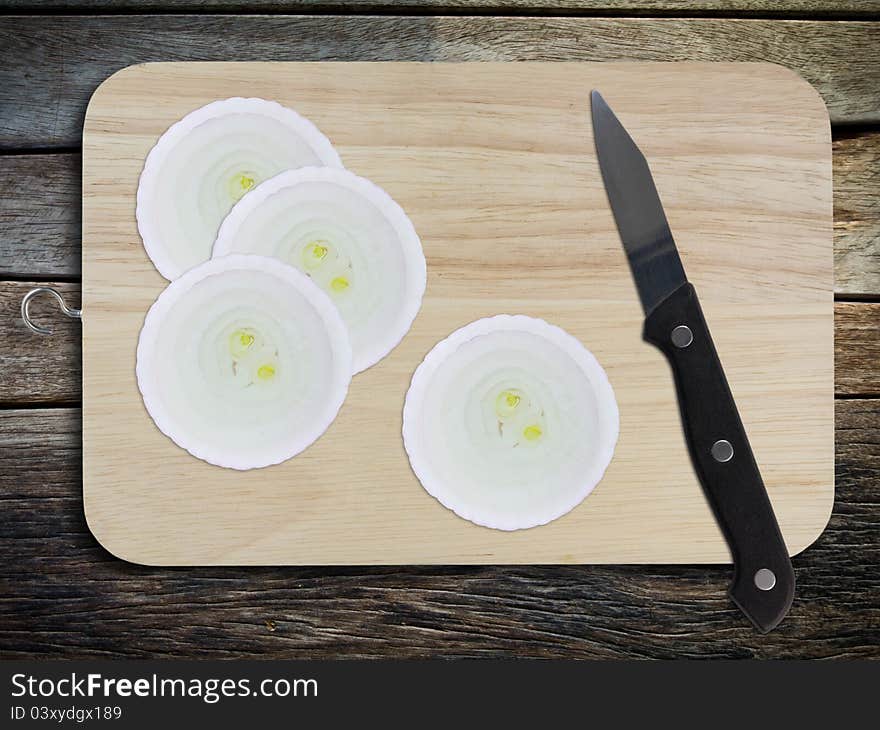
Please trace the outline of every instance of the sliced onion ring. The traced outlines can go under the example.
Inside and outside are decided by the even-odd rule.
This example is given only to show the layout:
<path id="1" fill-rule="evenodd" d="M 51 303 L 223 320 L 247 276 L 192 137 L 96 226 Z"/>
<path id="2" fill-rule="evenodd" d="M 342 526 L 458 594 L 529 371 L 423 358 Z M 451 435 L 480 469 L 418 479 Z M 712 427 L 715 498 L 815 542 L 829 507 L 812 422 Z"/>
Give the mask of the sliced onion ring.
<path id="1" fill-rule="evenodd" d="M 159 139 L 147 156 L 138 186 L 136 214 L 138 229 L 148 255 L 162 276 L 171 281 L 192 267 L 210 258 L 212 245 L 224 216 L 249 189 L 284 170 L 310 165 L 342 166 L 339 158 L 328 139 L 309 121 L 292 110 L 275 102 L 261 99 L 237 97 L 213 102 L 191 112 L 170 127 Z"/>
<path id="2" fill-rule="evenodd" d="M 274 256 L 300 269 L 318 283 L 337 305 L 349 329 L 354 355 L 354 370 L 359 373 L 385 357 L 407 333 L 420 308 L 426 284 L 426 264 L 419 237 L 405 212 L 386 192 L 373 183 L 346 170 L 312 167 L 284 172 L 245 195 L 224 220 L 213 248 L 214 257 L 234 253 L 252 253 Z"/>
<path id="3" fill-rule="evenodd" d="M 277 464 L 298 454 L 319 438 L 334 420 L 344 400 L 351 377 L 351 350 L 346 328 L 332 302 L 314 283 L 295 269 L 271 258 L 255 256 L 228 256 L 195 267 L 167 287 L 148 311 L 137 347 L 136 379 L 147 411 L 162 433 L 198 458 L 219 466 L 243 470 Z"/>
<path id="4" fill-rule="evenodd" d="M 602 367 L 578 340 L 554 325 L 522 315 L 498 315 L 468 324 L 434 346 L 414 373 L 404 406 L 403 441 L 413 470 L 427 492 L 461 517 L 483 526 L 504 530 L 525 529 L 548 523 L 575 508 L 598 484 L 612 458 L 619 431 L 619 413 L 613 390 Z"/>

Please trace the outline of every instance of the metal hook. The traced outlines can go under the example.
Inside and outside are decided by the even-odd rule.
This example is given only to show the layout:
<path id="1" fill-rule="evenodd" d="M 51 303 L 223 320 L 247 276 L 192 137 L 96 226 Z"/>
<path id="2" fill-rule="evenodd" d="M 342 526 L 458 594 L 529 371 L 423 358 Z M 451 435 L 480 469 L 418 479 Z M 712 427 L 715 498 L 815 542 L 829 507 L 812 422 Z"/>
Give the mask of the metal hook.
<path id="1" fill-rule="evenodd" d="M 21 304 L 21 317 L 27 327 L 37 334 L 47 335 L 52 334 L 52 329 L 38 325 L 31 320 L 29 312 L 29 306 L 33 298 L 42 293 L 49 293 L 56 299 L 63 313 L 67 316 L 76 319 L 81 319 L 82 315 L 82 310 L 68 307 L 65 302 L 61 294 L 53 288 L 49 287 L 37 287 L 27 292 L 23 298 Z"/>

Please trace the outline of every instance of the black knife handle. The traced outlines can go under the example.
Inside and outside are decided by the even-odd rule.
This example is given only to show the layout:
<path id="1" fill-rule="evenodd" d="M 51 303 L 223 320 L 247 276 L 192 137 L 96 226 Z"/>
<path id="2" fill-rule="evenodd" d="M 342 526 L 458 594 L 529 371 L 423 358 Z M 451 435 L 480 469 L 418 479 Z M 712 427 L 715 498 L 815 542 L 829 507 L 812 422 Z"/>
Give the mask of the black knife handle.
<path id="1" fill-rule="evenodd" d="M 693 286 L 686 282 L 660 303 L 645 319 L 643 338 L 665 353 L 674 374 L 685 436 L 695 470 L 732 554 L 734 570 L 730 591 L 731 598 L 762 632 L 771 631 L 786 614 L 793 600 L 795 583 L 791 562 L 764 485 Z"/>

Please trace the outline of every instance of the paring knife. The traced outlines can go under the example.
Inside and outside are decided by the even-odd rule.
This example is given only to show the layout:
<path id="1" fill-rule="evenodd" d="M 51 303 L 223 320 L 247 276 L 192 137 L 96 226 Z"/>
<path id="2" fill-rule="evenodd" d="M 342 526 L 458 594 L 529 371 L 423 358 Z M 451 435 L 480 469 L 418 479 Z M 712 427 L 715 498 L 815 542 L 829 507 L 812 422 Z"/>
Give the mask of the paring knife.
<path id="1" fill-rule="evenodd" d="M 597 155 L 604 185 L 645 314 L 643 338 L 661 350 L 669 362 L 674 375 L 685 436 L 695 471 L 730 549 L 735 573 L 729 590 L 732 599 L 761 632 L 770 631 L 785 617 L 794 597 L 795 578 L 787 550 L 693 286 L 688 282 L 646 159 L 599 93 L 591 92 L 592 118 Z"/>

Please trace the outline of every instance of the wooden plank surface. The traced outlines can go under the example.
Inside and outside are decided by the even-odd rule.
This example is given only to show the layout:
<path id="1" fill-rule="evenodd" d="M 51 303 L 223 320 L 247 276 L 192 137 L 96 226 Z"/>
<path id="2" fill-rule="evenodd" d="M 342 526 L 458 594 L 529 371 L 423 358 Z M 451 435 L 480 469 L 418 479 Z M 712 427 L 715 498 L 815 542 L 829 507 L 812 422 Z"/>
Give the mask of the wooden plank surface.
<path id="1" fill-rule="evenodd" d="M 11 347 L 0 349 L 0 372 L 4 373 L 0 385 L 0 405 L 29 404 L 39 405 L 72 404 L 81 402 L 81 359 L 80 324 L 64 317 L 51 298 L 37 298 L 30 309 L 38 323 L 52 327 L 56 332 L 49 338 L 28 332 L 19 319 L 20 298 L 30 289 L 39 285 L 53 286 L 61 292 L 70 306 L 78 307 L 80 302 L 80 287 L 76 284 L 45 282 L 4 282 L 0 294 L 0 342 L 13 343 Z M 868 303 L 836 302 L 835 310 L 835 394 L 845 396 L 880 396 L 880 304 Z"/>
<path id="2" fill-rule="evenodd" d="M 52 336 L 42 336 L 29 331 L 21 320 L 20 311 L 21 300 L 27 291 L 38 285 L 52 286 L 62 293 L 69 306 L 78 308 L 80 299 L 79 285 L 56 282 L 3 282 L 0 288 L 0 342 L 5 344 L 0 350 L 0 406 L 31 404 L 72 404 L 81 401 L 81 323 L 63 316 L 53 298 L 44 296 L 34 300 L 29 309 L 34 321 L 53 330 Z"/>
<path id="3" fill-rule="evenodd" d="M 0 148 L 78 146 L 88 98 L 100 82 L 115 71 L 134 63 L 159 60 L 244 60 L 601 61 L 621 60 L 764 61 L 779 63 L 797 71 L 820 91 L 835 123 L 866 123 L 880 120 L 880 60 L 877 53 L 877 26 L 870 22 L 840 22 L 715 19 L 445 17 L 346 16 L 329 19 L 318 16 L 74 16 L 21 17 L 0 24 L 0 42 L 6 61 L 0 68 Z"/>
<path id="4" fill-rule="evenodd" d="M 80 273 L 81 221 L 79 201 L 81 165 L 79 152 L 66 153 L 0 156 L 0 275 L 26 279 L 45 279 L 78 277 Z M 835 293 L 848 296 L 880 291 L 880 197 L 876 193 L 877 180 L 880 173 L 880 132 L 868 131 L 853 133 L 839 133 L 833 143 Z"/>
<path id="5" fill-rule="evenodd" d="M 723 562 L 730 555 L 704 500 L 685 447 L 668 364 L 639 338 L 643 318 L 598 170 L 588 117 L 576 110 L 584 88 L 601 88 L 649 158 L 689 276 L 696 284 L 790 552 L 800 552 L 825 526 L 833 497 L 833 335 L 830 134 L 825 107 L 812 88 L 788 70 L 771 64 L 171 64 L 137 66 L 109 79 L 92 98 L 84 132 L 83 288 L 84 490 L 89 525 L 105 547 L 125 559 L 152 564 L 410 564 Z M 134 352 L 145 312 L 166 285 L 143 250 L 132 214 L 137 181 L 147 152 L 170 123 L 212 99 L 245 94 L 272 98 L 295 107 L 331 138 L 346 166 L 381 185 L 403 206 L 419 231 L 428 264 L 428 285 L 418 319 L 392 355 L 354 379 L 342 411 L 326 434 L 302 454 L 270 469 L 239 473 L 207 466 L 167 440 L 146 416 L 134 376 Z M 411 375 L 430 347 L 464 323 L 506 311 L 546 318 L 585 342 L 608 372 L 621 412 L 621 434 L 610 468 L 588 501 L 559 520 L 528 532 L 500 533 L 461 520 L 425 494 L 409 467 L 400 439 L 402 402 Z"/>
<path id="6" fill-rule="evenodd" d="M 867 295 L 880 293 L 880 193 L 880 132 L 844 135 L 834 141 L 834 229 L 835 251 L 835 292 L 849 296 Z"/>
<path id="7" fill-rule="evenodd" d="M 72 278 L 80 275 L 81 206 L 80 153 L 60 154 L 14 155 L 0 156 L 0 278 Z"/>
<path id="8" fill-rule="evenodd" d="M 391 0 L 0 0 L 0 9 L 20 12 L 72 10 L 83 12 L 123 11 L 132 12 L 284 12 L 291 13 L 324 12 L 352 13 L 401 12 L 405 9 L 408 14 L 435 13 L 475 13 L 500 15 L 522 13 L 547 14 L 570 14 L 671 15 L 735 14 L 739 16 L 786 17 L 852 17 L 871 16 L 880 13 L 880 0 L 406 0 L 405 4 Z"/>
<path id="9" fill-rule="evenodd" d="M 880 458 L 878 401 L 837 401 L 837 498 L 831 523 L 818 544 L 795 559 L 800 595 L 788 620 L 767 638 L 754 635 L 722 595 L 728 579 L 725 569 L 645 567 L 619 568 L 252 569 L 152 570 L 115 561 L 92 541 L 82 519 L 78 410 L 0 411 L 0 494 L 6 519 L 0 547 L 0 646 L 6 656 L 249 656 L 253 657 L 424 656 L 576 656 L 877 657 L 880 644 L 878 518 Z M 193 22 L 193 34 L 178 36 L 192 48 L 176 48 L 164 19 L 113 21 L 110 31 L 100 30 L 106 19 L 0 19 L 3 63 L 12 79 L 49 80 L 44 88 L 22 95 L 20 85 L 0 87 L 0 147 L 76 146 L 87 96 L 107 72 L 136 56 L 210 58 L 222 50 L 222 30 Z M 835 264 L 839 294 L 878 297 L 877 145 L 869 131 L 835 140 Z M 69 191 L 44 210 L 41 195 L 19 197 L 15 213 L 9 208 L 10 188 L 28 183 L 14 176 L 0 197 L 0 266 L 8 277 L 47 279 L 79 276 L 78 204 L 65 204 Z M 814 67 L 825 100 L 834 99 L 834 121 L 878 122 L 876 67 L 862 65 L 862 72 L 840 73 L 848 48 L 838 24 L 806 22 L 811 47 L 823 45 L 822 34 L 840 53 L 821 52 Z M 663 59 L 663 46 L 672 34 L 671 53 L 681 55 L 688 44 L 724 44 L 724 33 L 741 54 L 785 59 L 791 28 L 762 23 L 752 42 L 741 44 L 742 25 L 718 18 L 709 35 L 685 24 L 658 28 L 646 17 L 635 52 Z M 847 2 L 705 0 L 712 12 L 744 14 L 877 14 L 875 0 Z M 350 29 L 365 19 L 320 18 L 324 55 L 368 54 L 371 25 L 359 36 Z M 60 190 L 76 187 L 77 153 L 61 156 L 37 155 L 15 168 L 19 175 L 53 178 L 45 169 L 61 164 Z M 837 376 L 852 393 L 876 387 L 876 360 L 838 355 Z M 590 53 L 590 20 L 576 34 L 532 20 L 538 41 L 564 51 L 579 42 L 578 58 Z M 17 352 L 26 360 L 44 351 L 43 339 L 15 333 L 0 379 L 18 367 Z M 685 0 L 599 0 L 638 13 L 680 13 Z M 283 44 L 300 55 L 308 44 L 283 38 L 286 19 L 253 54 L 284 57 Z M 61 369 L 66 379 L 55 392 L 78 398 L 78 367 L 68 370 L 63 356 L 50 353 L 45 366 Z M 870 353 L 880 334 L 858 325 L 852 353 Z M 229 39 L 236 58 L 248 58 L 245 19 Z M 857 52 L 874 42 L 876 24 L 863 24 L 855 31 Z M 871 319 L 871 304 L 849 303 L 854 320 Z M 268 13 L 294 6 L 284 0 L 256 0 Z M 549 0 L 561 15 L 589 2 Z M 156 27 L 165 29 L 155 55 L 144 49 Z M 543 0 L 500 0 L 516 13 Z M 8 0 L 6 7 L 47 9 L 46 3 Z M 70 71 L 61 72 L 63 44 L 71 45 Z M 413 32 L 406 32 L 401 52 L 414 53 Z M 213 9 L 234 10 L 236 0 L 216 0 Z M 621 31 L 619 53 L 625 53 L 633 35 Z M 474 35 L 462 32 L 467 52 L 473 55 Z M 861 116 L 842 114 L 853 98 Z M 386 42 L 377 49 L 392 58 L 396 50 Z M 21 399 L 20 380 L 5 392 Z M 101 48 L 114 35 L 118 41 L 105 56 Z M 58 325 L 74 332 L 79 325 L 58 318 Z M 501 39 L 491 36 L 482 46 L 501 47 Z M 606 50 L 613 34 L 598 33 Z M 439 0 L 446 9 L 465 2 Z M 7 42 L 21 31 L 21 45 Z M 70 85 L 85 72 L 87 83 Z M 55 39 L 48 45 L 41 24 Z"/>
<path id="10" fill-rule="evenodd" d="M 628 566 L 333 568 L 280 568 L 164 570 L 133 565 L 111 558 L 90 537 L 82 516 L 80 465 L 80 413 L 74 409 L 0 412 L 0 506 L 4 515 L 4 539 L 0 541 L 0 643 L 5 657 L 192 657 L 233 658 L 476 657 L 689 658 L 852 658 L 877 656 L 880 621 L 880 512 L 876 509 L 880 498 L 880 401 L 847 400 L 837 402 L 837 499 L 830 525 L 818 542 L 794 560 L 799 590 L 789 617 L 774 632 L 762 637 L 752 629 L 727 599 L 728 567 Z"/>
<path id="11" fill-rule="evenodd" d="M 835 387 L 837 394 L 850 396 L 855 395 L 880 396 L 880 304 L 870 303 L 849 303 L 837 302 L 835 309 Z"/>

